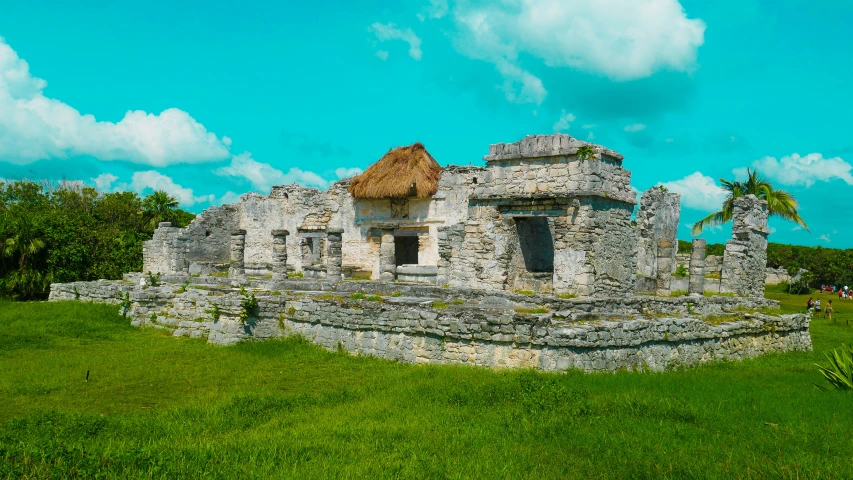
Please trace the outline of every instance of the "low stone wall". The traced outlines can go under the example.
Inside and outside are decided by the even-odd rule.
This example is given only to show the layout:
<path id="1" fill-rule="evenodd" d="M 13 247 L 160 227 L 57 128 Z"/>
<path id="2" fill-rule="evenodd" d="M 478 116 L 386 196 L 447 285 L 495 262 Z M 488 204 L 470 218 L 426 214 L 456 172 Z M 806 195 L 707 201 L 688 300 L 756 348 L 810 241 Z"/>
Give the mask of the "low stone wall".
<path id="1" fill-rule="evenodd" d="M 602 299 L 560 299 L 541 296 L 495 295 L 490 292 L 463 292 L 424 286 L 407 286 L 408 292 L 385 296 L 374 293 L 355 295 L 345 291 L 296 290 L 295 286 L 329 286 L 320 282 L 293 281 L 245 283 L 258 300 L 258 308 L 241 321 L 245 296 L 225 278 L 217 284 L 199 282 L 186 284 L 169 283 L 144 288 L 132 275 L 129 280 L 52 284 L 50 300 L 78 300 L 119 304 L 134 325 L 165 329 L 174 335 L 208 339 L 210 343 L 223 345 L 299 334 L 326 349 L 343 348 L 350 352 L 415 363 L 457 363 L 496 367 L 526 367 L 552 371 L 579 369 L 586 371 L 643 370 L 657 371 L 712 361 L 748 358 L 767 353 L 810 349 L 809 318 L 806 314 L 775 316 L 724 311 L 773 307 L 775 302 L 717 297 L 633 297 Z M 334 286 L 369 290 L 370 282 L 337 282 Z M 728 322 L 714 325 L 697 318 L 709 315 Z M 283 290 L 259 289 L 251 286 L 278 286 Z M 444 296 L 425 296 L 417 294 L 444 292 Z"/>

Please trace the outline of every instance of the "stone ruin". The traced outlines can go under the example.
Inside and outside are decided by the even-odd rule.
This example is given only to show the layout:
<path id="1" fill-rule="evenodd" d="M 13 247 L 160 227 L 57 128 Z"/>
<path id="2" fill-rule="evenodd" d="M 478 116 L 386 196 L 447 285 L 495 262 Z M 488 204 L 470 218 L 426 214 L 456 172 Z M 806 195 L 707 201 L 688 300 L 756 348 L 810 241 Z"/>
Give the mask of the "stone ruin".
<path id="1" fill-rule="evenodd" d="M 299 333 L 321 345 L 409 361 L 469 363 L 504 366 L 531 366 L 548 370 L 639 368 L 661 369 L 672 365 L 757 355 L 770 350 L 809 349 L 808 317 L 734 313 L 746 309 L 779 306 L 763 298 L 767 239 L 767 203 L 750 196 L 735 199 L 733 234 L 716 276 L 705 271 L 716 263 L 704 257 L 704 240 L 695 239 L 686 277 L 673 276 L 683 258 L 676 255 L 681 196 L 656 186 L 642 194 L 634 221 L 636 194 L 620 153 L 564 135 L 535 135 L 516 142 L 490 145 L 485 167 L 439 166 L 420 144 L 391 151 L 375 167 L 393 157 L 406 169 L 435 169 L 441 174 L 434 183 L 412 176 L 382 177 L 403 195 L 354 195 L 354 179 L 343 179 L 324 191 L 295 185 L 274 187 L 269 195 L 245 194 L 238 203 L 205 209 L 186 229 L 162 223 L 144 247 L 144 274 L 128 274 L 125 281 L 52 285 L 51 300 L 82 298 L 124 304 L 136 324 L 170 329 L 177 335 L 204 336 L 219 344 Z M 262 298 L 253 325 L 238 321 L 241 286 Z M 733 316 L 723 327 L 703 322 L 701 316 Z M 154 275 L 185 288 L 157 286 Z M 214 303 L 224 316 L 213 319 L 208 312 Z M 734 297 L 705 297 L 706 292 L 731 293 Z M 419 145 L 421 158 L 405 157 Z"/>

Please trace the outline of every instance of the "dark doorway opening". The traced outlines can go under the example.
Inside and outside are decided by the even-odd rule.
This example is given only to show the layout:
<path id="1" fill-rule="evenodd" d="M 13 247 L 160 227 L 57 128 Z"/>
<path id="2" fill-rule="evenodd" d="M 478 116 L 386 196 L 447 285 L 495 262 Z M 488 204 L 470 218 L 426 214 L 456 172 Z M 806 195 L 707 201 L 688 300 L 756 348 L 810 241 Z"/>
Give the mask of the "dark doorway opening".
<path id="1" fill-rule="evenodd" d="M 516 228 L 520 243 L 520 247 L 524 261 L 525 267 L 528 272 L 554 272 L 554 244 L 547 217 L 522 217 L 516 219 Z"/>
<path id="2" fill-rule="evenodd" d="M 419 241 L 417 236 L 397 236 L 395 239 L 395 250 L 396 266 L 405 265 L 418 264 L 418 259 Z"/>

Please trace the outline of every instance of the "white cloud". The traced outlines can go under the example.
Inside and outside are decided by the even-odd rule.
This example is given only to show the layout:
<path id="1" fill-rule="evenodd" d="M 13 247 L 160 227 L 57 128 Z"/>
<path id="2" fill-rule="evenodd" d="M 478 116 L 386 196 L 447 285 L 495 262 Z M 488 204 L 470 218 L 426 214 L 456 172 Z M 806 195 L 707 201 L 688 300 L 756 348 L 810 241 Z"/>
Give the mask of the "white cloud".
<path id="1" fill-rule="evenodd" d="M 380 59 L 383 61 L 386 61 L 389 55 L 389 52 L 385 50 L 378 50 L 375 55 Z"/>
<path id="2" fill-rule="evenodd" d="M 576 117 L 572 113 L 568 113 L 562 109 L 560 119 L 553 125 L 554 132 L 559 132 L 567 130 L 570 128 L 570 123 L 575 121 Z"/>
<path id="3" fill-rule="evenodd" d="M 829 236 L 830 235 L 824 234 L 820 236 L 819 235 L 818 239 L 826 242 L 828 243 L 832 242 Z"/>
<path id="4" fill-rule="evenodd" d="M 374 34 L 377 40 L 383 42 L 393 40 L 401 40 L 409 44 L 409 57 L 419 61 L 422 57 L 421 45 L 422 41 L 409 27 L 404 30 L 398 29 L 394 23 L 383 24 L 375 21 L 367 30 Z M 385 56 L 387 60 L 387 53 Z"/>
<path id="5" fill-rule="evenodd" d="M 498 70 L 502 75 L 504 79 L 504 83 L 499 88 L 504 94 L 508 101 L 515 103 L 535 103 L 539 106 L 548 94 L 541 80 L 541 79 L 522 69 L 513 63 L 499 58 L 495 63 Z"/>
<path id="6" fill-rule="evenodd" d="M 268 164 L 259 162 L 253 159 L 250 153 L 246 152 L 232 158 L 230 165 L 214 170 L 214 174 L 222 176 L 246 179 L 256 189 L 267 192 L 274 186 L 295 183 L 324 188 L 330 183 L 315 173 L 295 168 L 290 168 L 286 174 Z"/>
<path id="7" fill-rule="evenodd" d="M 688 208 L 704 211 L 718 211 L 722 205 L 727 196 L 726 191 L 721 187 L 717 185 L 714 179 L 697 171 L 681 179 L 669 182 L 659 183 L 669 190 L 681 194 L 681 198 L 682 204 Z"/>
<path id="8" fill-rule="evenodd" d="M 595 128 L 599 125 L 595 124 L 585 124 L 581 126 L 583 127 L 581 128 L 586 129 L 590 129 Z"/>
<path id="9" fill-rule="evenodd" d="M 109 191 L 110 187 L 119 177 L 109 173 L 103 173 L 91 179 L 95 184 L 99 191 Z"/>
<path id="10" fill-rule="evenodd" d="M 101 160 L 123 160 L 155 166 L 163 166 L 178 163 L 198 163 L 228 158 L 230 139 L 220 139 L 183 111 L 173 108 L 156 115 L 140 111 L 128 111 L 120 122 L 97 121 L 92 115 L 82 114 L 70 106 L 58 100 L 46 97 L 43 92 L 47 83 L 31 74 L 27 63 L 0 36 L 0 159 L 23 165 L 40 159 L 91 156 Z"/>
<path id="11" fill-rule="evenodd" d="M 221 205 L 234 203 L 240 200 L 241 195 L 238 194 L 232 191 L 228 191 L 220 197 L 217 203 Z"/>
<path id="12" fill-rule="evenodd" d="M 197 203 L 211 203 L 215 201 L 215 195 L 207 195 L 195 196 L 193 190 L 178 184 L 170 177 L 153 170 L 136 172 L 132 175 L 131 182 L 129 186 L 131 190 L 141 194 L 148 191 L 162 190 L 167 192 L 183 205 L 187 206 L 191 206 Z"/>
<path id="13" fill-rule="evenodd" d="M 508 63 L 520 72 L 535 78 L 518 64 L 522 54 L 541 60 L 547 67 L 568 67 L 604 75 L 616 80 L 628 80 L 647 77 L 660 70 L 690 71 L 695 68 L 698 48 L 704 43 L 705 22 L 697 19 L 688 19 L 679 0 L 520 0 L 482 3 L 460 0 L 451 12 L 458 31 L 455 48 L 464 55 L 494 63 L 503 74 L 514 71 L 501 63 Z"/>
<path id="14" fill-rule="evenodd" d="M 625 126 L 623 130 L 626 132 L 630 133 L 634 133 L 642 131 L 646 129 L 646 125 L 642 124 L 632 124 Z"/>
<path id="15" fill-rule="evenodd" d="M 430 0 L 430 5 L 426 6 L 417 16 L 419 20 L 424 21 L 427 19 L 439 19 L 444 17 L 448 13 L 449 9 L 448 0 Z"/>
<path id="16" fill-rule="evenodd" d="M 336 169 L 335 172 L 337 178 L 341 179 L 346 178 L 353 177 L 363 172 L 363 170 L 357 167 L 345 168 L 341 167 Z"/>
<path id="17" fill-rule="evenodd" d="M 778 159 L 768 156 L 753 162 L 752 166 L 758 169 L 759 173 L 787 185 L 801 185 L 809 187 L 820 181 L 826 182 L 836 179 L 842 180 L 849 185 L 853 185 L 853 166 L 839 157 L 825 158 L 819 153 L 813 153 L 803 156 L 795 153 Z M 734 174 L 745 179 L 745 169 L 735 169 Z"/>

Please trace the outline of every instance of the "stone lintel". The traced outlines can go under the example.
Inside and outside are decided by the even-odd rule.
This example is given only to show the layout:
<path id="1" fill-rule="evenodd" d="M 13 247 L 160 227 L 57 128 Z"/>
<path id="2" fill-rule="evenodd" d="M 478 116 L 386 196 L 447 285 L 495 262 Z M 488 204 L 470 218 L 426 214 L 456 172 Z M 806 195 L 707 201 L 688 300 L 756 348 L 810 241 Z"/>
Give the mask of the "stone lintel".
<path id="1" fill-rule="evenodd" d="M 246 235 L 247 231 L 244 229 L 232 229 L 231 231 L 231 235 L 233 236 Z"/>
<path id="2" fill-rule="evenodd" d="M 327 228 L 326 232 L 329 234 L 342 234 L 344 233 L 344 229 L 342 228 Z"/>
<path id="3" fill-rule="evenodd" d="M 283 236 L 287 236 L 290 234 L 288 230 L 282 229 L 271 230 L 271 235 L 275 237 Z"/>

